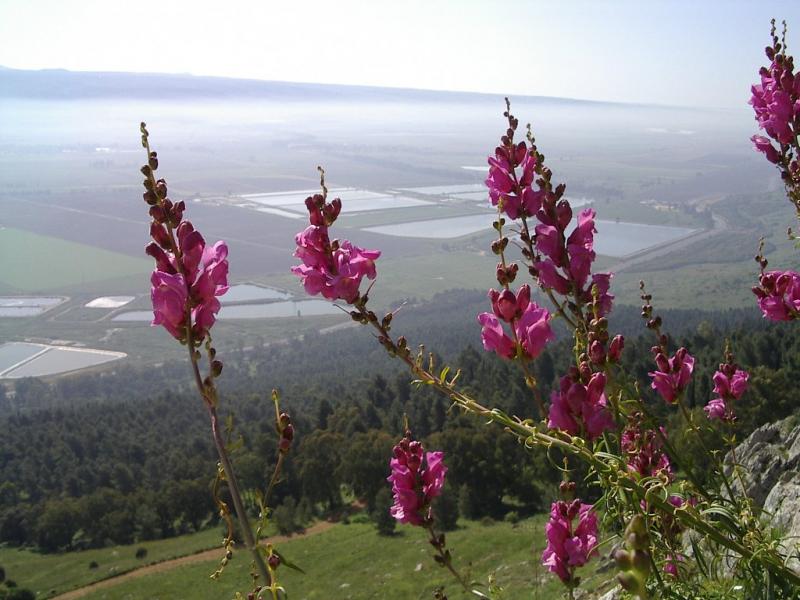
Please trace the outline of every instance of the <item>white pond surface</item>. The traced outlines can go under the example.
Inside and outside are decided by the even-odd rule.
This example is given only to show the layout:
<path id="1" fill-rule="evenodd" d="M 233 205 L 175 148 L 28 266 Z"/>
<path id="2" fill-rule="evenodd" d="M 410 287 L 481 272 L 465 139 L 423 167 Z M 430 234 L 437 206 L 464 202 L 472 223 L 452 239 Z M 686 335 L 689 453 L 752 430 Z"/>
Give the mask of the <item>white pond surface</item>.
<path id="1" fill-rule="evenodd" d="M 13 297 L 0 297 L 0 317 L 24 317 L 35 316 L 44 312 L 66 300 L 61 297 L 54 297 L 46 296 L 42 297 L 26 296 L 15 296 Z"/>
<path id="2" fill-rule="evenodd" d="M 432 204 L 428 201 L 393 194 L 374 192 L 352 188 L 335 188 L 329 190 L 327 199 L 331 200 L 340 196 L 343 204 L 342 213 L 348 213 L 375 211 L 396 208 L 405 208 Z M 258 194 L 250 194 L 238 196 L 251 204 L 261 205 L 256 210 L 296 219 L 296 213 L 304 217 L 306 212 L 305 199 L 310 195 L 319 193 L 319 189 L 314 190 L 303 190 L 292 192 L 282 192 Z"/>
<path id="3" fill-rule="evenodd" d="M 484 183 L 474 183 L 472 184 L 453 184 L 433 186 L 428 186 L 408 188 L 398 188 L 402 191 L 412 192 L 424 195 L 452 195 L 488 191 Z M 488 175 L 488 165 L 485 169 Z"/>
<path id="4" fill-rule="evenodd" d="M 595 249 L 598 254 L 613 257 L 621 257 L 688 236 L 698 230 L 677 227 L 597 220 L 596 225 L 598 232 L 595 237 Z M 490 231 L 494 214 L 485 214 L 387 225 L 365 228 L 365 231 L 400 237 L 411 237 L 435 239 L 450 239 L 483 231 Z"/>
<path id="5" fill-rule="evenodd" d="M 109 309 L 119 308 L 133 301 L 136 298 L 133 296 L 108 296 L 96 298 L 85 304 L 85 307 Z"/>
<path id="6" fill-rule="evenodd" d="M 300 301 L 283 301 L 263 304 L 228 305 L 222 307 L 218 315 L 218 320 L 276 318 L 301 316 L 313 316 L 339 314 L 343 314 L 341 310 L 335 307 L 331 302 L 323 300 L 304 300 Z M 153 311 L 127 311 L 114 316 L 112 320 L 119 322 L 151 322 L 153 318 Z"/>
<path id="7" fill-rule="evenodd" d="M 0 378 L 14 378 L 44 376 L 57 374 L 91 367 L 117 360 L 127 355 L 123 353 L 91 349 L 66 347 L 14 342 L 0 344 Z"/>
<path id="8" fill-rule="evenodd" d="M 230 287 L 227 293 L 219 298 L 223 303 L 273 299 L 286 299 L 292 297 L 289 293 L 284 291 L 253 284 L 237 284 Z"/>

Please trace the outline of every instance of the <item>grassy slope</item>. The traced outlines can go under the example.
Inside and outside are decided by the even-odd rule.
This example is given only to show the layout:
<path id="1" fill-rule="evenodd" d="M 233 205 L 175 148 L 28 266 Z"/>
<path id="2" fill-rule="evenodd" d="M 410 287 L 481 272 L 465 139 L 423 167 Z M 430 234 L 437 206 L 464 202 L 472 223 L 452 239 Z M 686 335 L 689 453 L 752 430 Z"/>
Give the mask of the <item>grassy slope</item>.
<path id="1" fill-rule="evenodd" d="M 431 598 L 436 587 L 445 584 L 450 599 L 463 597 L 449 574 L 434 564 L 423 530 L 400 526 L 397 534 L 389 538 L 378 536 L 372 524 L 348 524 L 341 524 L 310 538 L 293 540 L 281 545 L 280 551 L 305 569 L 308 574 L 302 575 L 285 568 L 280 569 L 280 579 L 294 599 L 350 598 L 355 599 L 378 598 L 394 599 Z M 462 528 L 447 535 L 448 544 L 452 549 L 456 566 L 462 569 L 471 563 L 471 578 L 485 584 L 488 576 L 494 569 L 498 583 L 506 588 L 506 598 L 548 599 L 561 597 L 564 587 L 539 565 L 544 539 L 543 531 L 545 516 L 541 515 L 522 522 L 515 527 L 503 522 L 487 526 L 474 522 L 462 523 Z M 190 597 L 200 599 L 232 598 L 236 591 L 246 591 L 250 561 L 240 551 L 219 582 L 207 578 L 217 565 L 214 561 L 183 566 L 167 572 L 150 575 L 86 596 L 90 600 L 165 598 Z M 585 588 L 594 591 L 607 588 L 612 574 L 587 574 Z"/>
<path id="2" fill-rule="evenodd" d="M 221 545 L 221 530 L 217 527 L 197 533 L 165 540 L 61 554 L 44 554 L 0 546 L 0 563 L 4 568 L 8 578 L 15 580 L 19 586 L 28 588 L 47 597 L 51 591 L 64 592 L 144 565 L 194 553 Z M 136 559 L 135 554 L 138 548 L 146 548 L 148 553 L 145 559 Z M 94 561 L 98 563 L 98 569 L 90 569 L 89 564 Z"/>

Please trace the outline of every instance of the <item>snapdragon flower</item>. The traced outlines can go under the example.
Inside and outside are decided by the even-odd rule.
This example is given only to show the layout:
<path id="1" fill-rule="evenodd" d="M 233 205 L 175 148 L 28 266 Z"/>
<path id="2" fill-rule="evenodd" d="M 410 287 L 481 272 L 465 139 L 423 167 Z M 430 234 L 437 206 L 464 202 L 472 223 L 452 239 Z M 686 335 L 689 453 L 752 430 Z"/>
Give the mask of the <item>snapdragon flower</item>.
<path id="1" fill-rule="evenodd" d="M 425 452 L 421 443 L 412 439 L 409 431 L 405 436 L 393 449 L 393 457 L 390 461 L 391 474 L 387 479 L 392 485 L 394 502 L 390 510 L 391 515 L 401 523 L 409 523 L 415 525 L 424 525 L 431 517 L 430 513 L 432 500 L 439 496 L 444 485 L 447 468 L 443 462 L 444 452 Z"/>
<path id="2" fill-rule="evenodd" d="M 708 418 L 712 420 L 717 419 L 730 422 L 735 421 L 735 415 L 732 404 L 740 399 L 748 387 L 749 373 L 740 369 L 732 363 L 726 363 L 719 366 L 719 370 L 715 372 L 713 379 L 715 386 L 713 392 L 719 396 L 710 400 L 704 408 Z"/>
<path id="3" fill-rule="evenodd" d="M 561 377 L 559 390 L 552 393 L 548 422 L 548 427 L 561 430 L 573 435 L 582 435 L 591 441 L 601 436 L 604 431 L 613 429 L 615 425 L 612 417 L 608 409 L 605 393 L 606 375 L 600 372 L 592 374 L 586 385 L 568 376 Z"/>
<path id="4" fill-rule="evenodd" d="M 759 280 L 759 286 L 753 288 L 753 292 L 757 296 L 759 306 L 765 318 L 775 321 L 787 321 L 795 319 L 800 315 L 800 274 L 790 270 L 784 271 L 773 270 L 761 273 Z"/>
<path id="5" fill-rule="evenodd" d="M 672 467 L 668 457 L 664 451 L 662 438 L 666 438 L 666 432 L 663 427 L 659 427 L 659 432 L 644 427 L 642 421 L 642 414 L 634 413 L 629 419 L 629 423 L 623 431 L 621 436 L 620 443 L 622 452 L 626 458 L 628 469 L 639 474 L 644 477 L 651 477 L 664 475 L 671 480 L 673 476 Z"/>
<path id="6" fill-rule="evenodd" d="M 678 349 L 673 357 L 668 359 L 659 348 L 655 357 L 658 370 L 647 373 L 653 379 L 651 387 L 659 393 L 666 402 L 674 403 L 689 384 L 691 380 L 695 360 L 684 347 Z"/>
<path id="7" fill-rule="evenodd" d="M 577 499 L 570 502 L 560 501 L 552 503 L 549 521 L 545 528 L 547 544 L 542 556 L 542 564 L 555 574 L 566 584 L 574 582 L 574 569 L 584 565 L 597 554 L 598 536 L 597 517 L 591 505 L 582 503 Z M 577 527 L 573 524 L 577 518 Z"/>
<path id="8" fill-rule="evenodd" d="M 163 179 L 158 181 L 152 194 L 156 197 L 150 211 L 152 218 L 150 234 L 153 240 L 144 250 L 156 261 L 156 268 L 151 276 L 151 298 L 154 315 L 152 326 L 162 325 L 175 339 L 186 342 L 190 330 L 194 344 L 204 339 L 214 324 L 221 306 L 218 297 L 228 292 L 228 247 L 222 240 L 209 247 L 199 231 L 195 230 L 191 222 L 183 220 L 184 202 L 174 204 L 166 197 L 167 191 L 166 183 Z"/>
<path id="9" fill-rule="evenodd" d="M 347 241 L 330 240 L 329 227 L 338 216 L 341 210 L 341 200 L 337 198 L 330 203 L 326 202 L 327 191 L 323 184 L 324 194 L 318 194 L 307 198 L 305 202 L 309 213 L 310 225 L 294 237 L 297 247 L 293 255 L 301 260 L 303 264 L 291 267 L 291 272 L 299 277 L 307 293 L 311 295 L 320 294 L 328 300 L 342 300 L 348 303 L 354 303 L 359 296 L 360 285 L 364 277 L 375 280 L 376 274 L 375 262 L 380 256 L 380 251 L 363 249 Z"/>
<path id="10" fill-rule="evenodd" d="M 493 351 L 503 358 L 511 359 L 517 356 L 518 352 L 525 358 L 532 359 L 540 355 L 548 342 L 554 339 L 554 334 L 549 324 L 550 312 L 530 300 L 531 289 L 527 284 L 522 286 L 516 294 L 510 290 L 497 291 L 491 289 L 488 294 L 492 304 L 493 313 L 481 313 L 477 318 L 482 327 L 481 336 L 484 348 L 488 351 Z M 510 323 L 516 337 L 516 342 L 504 330 L 500 320 Z"/>

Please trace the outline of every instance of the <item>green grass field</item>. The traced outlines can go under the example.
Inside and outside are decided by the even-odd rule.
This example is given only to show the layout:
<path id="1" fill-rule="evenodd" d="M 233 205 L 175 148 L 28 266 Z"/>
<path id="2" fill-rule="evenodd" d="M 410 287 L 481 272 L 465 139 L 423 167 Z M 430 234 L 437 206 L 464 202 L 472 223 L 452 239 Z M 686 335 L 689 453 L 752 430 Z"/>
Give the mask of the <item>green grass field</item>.
<path id="1" fill-rule="evenodd" d="M 0 228 L 0 293 L 35 293 L 74 288 L 107 280 L 116 280 L 137 277 L 146 282 L 152 264 L 143 258 L 136 258 L 82 244 L 11 228 Z M 114 291 L 119 288 L 115 286 L 106 288 Z"/>
<path id="2" fill-rule="evenodd" d="M 214 528 L 197 533 L 165 540 L 61 554 L 42 554 L 28 550 L 5 547 L 0 547 L 0 561 L 9 579 L 13 579 L 21 587 L 30 589 L 43 597 L 50 597 L 53 591 L 60 593 L 146 565 L 220 546 L 222 537 L 221 529 Z M 147 557 L 138 560 L 135 555 L 138 548 L 147 548 Z M 95 570 L 88 567 L 93 561 L 99 565 Z"/>
<path id="3" fill-rule="evenodd" d="M 279 572 L 281 581 L 294 599 L 431 599 L 437 586 L 445 585 L 449 599 L 466 598 L 449 573 L 435 564 L 424 531 L 407 526 L 400 527 L 393 537 L 378 536 L 373 524 L 340 524 L 315 536 L 297 539 L 281 544 L 280 551 L 307 571 L 305 575 L 283 568 Z M 506 599 L 513 600 L 525 598 L 541 600 L 560 598 L 564 590 L 559 581 L 539 565 L 544 539 L 545 516 L 541 515 L 513 526 L 504 522 L 486 526 L 476 522 L 463 522 L 461 528 L 447 535 L 457 568 L 468 571 L 472 580 L 485 584 L 490 573 L 495 572 L 497 583 L 506 588 Z M 90 600 L 175 599 L 179 598 L 210 599 L 232 598 L 237 590 L 246 593 L 250 561 L 239 551 L 219 581 L 210 581 L 209 576 L 217 564 L 213 561 L 182 566 L 170 571 L 141 577 L 86 596 Z M 607 589 L 614 574 L 586 573 L 587 590 Z"/>
<path id="4" fill-rule="evenodd" d="M 449 574 L 435 564 L 423 530 L 407 526 L 399 526 L 395 535 L 388 537 L 379 536 L 371 523 L 336 524 L 313 536 L 296 538 L 280 544 L 280 551 L 307 572 L 301 574 L 284 567 L 279 572 L 281 581 L 294 599 L 318 599 L 341 598 L 357 599 L 380 598 L 393 599 L 432 598 L 434 588 L 444 585 L 450 599 L 466 597 Z M 539 564 L 544 542 L 545 515 L 539 515 L 514 525 L 502 522 L 485 525 L 478 522 L 462 521 L 458 530 L 447 534 L 448 545 L 453 553 L 454 565 L 474 582 L 485 585 L 491 572 L 505 589 L 507 600 L 526 599 L 544 600 L 560 598 L 564 590 L 560 583 Z M 24 550 L 0 548 L 0 561 L 10 578 L 44 598 L 148 564 L 216 547 L 221 530 L 214 528 L 203 532 L 173 539 L 126 546 L 53 555 L 43 555 Z M 189 564 L 127 580 L 84 596 L 89 600 L 192 599 L 196 600 L 232 598 L 237 591 L 247 592 L 250 564 L 246 553 L 239 550 L 219 581 L 211 581 L 209 575 L 217 568 L 217 559 Z M 583 572 L 585 589 L 594 592 L 609 589 L 613 572 L 598 573 L 593 571 L 596 561 Z M 143 560 L 135 559 L 135 552 L 138 547 L 148 548 L 148 556 Z M 93 560 L 100 566 L 96 569 L 88 569 Z"/>

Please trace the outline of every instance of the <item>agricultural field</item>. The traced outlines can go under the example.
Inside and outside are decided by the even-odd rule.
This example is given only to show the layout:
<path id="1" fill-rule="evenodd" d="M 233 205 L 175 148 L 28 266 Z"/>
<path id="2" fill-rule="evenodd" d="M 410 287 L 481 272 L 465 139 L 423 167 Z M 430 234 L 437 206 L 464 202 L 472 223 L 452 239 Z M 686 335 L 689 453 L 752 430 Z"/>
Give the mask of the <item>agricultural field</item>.
<path id="1" fill-rule="evenodd" d="M 42 293 L 67 289 L 75 289 L 88 284 L 131 278 L 146 281 L 150 268 L 149 261 L 98 248 L 91 245 L 69 241 L 52 236 L 38 234 L 10 227 L 0 227 L 0 293 Z"/>

